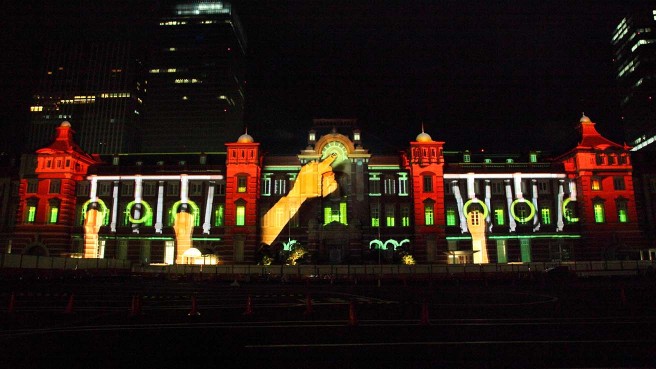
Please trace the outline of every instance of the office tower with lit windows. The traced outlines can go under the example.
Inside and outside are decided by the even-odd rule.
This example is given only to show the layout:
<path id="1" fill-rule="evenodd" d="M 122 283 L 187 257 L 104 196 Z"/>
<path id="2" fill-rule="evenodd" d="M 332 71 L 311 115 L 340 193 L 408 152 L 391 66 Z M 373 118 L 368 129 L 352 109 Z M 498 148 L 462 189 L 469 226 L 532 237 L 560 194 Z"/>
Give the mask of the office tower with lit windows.
<path id="1" fill-rule="evenodd" d="M 135 151 L 137 147 L 139 137 L 137 128 L 140 123 L 142 99 L 140 95 L 143 88 L 140 78 L 141 59 L 135 53 L 137 49 L 132 42 L 120 40 L 98 40 L 92 41 L 64 41 L 51 43 L 45 50 L 38 90 L 33 95 L 30 124 L 27 130 L 25 149 L 31 152 L 52 142 L 54 129 L 64 121 L 74 122 L 76 129 L 76 136 L 82 149 L 88 152 L 103 154 Z"/>
<path id="2" fill-rule="evenodd" d="M 621 97 L 621 110 L 628 144 L 634 147 L 633 150 L 656 150 L 656 144 L 656 82 L 656 6 L 634 13 L 622 19 L 614 31 L 612 37 L 612 43 L 614 50 L 614 60 Z"/>
<path id="3" fill-rule="evenodd" d="M 152 36 L 153 43 L 148 64 L 144 122 L 142 126 L 142 152 L 205 152 L 225 150 L 224 143 L 243 132 L 244 88 L 243 73 L 246 39 L 238 19 L 230 3 L 218 1 L 192 1 L 165 7 Z"/>

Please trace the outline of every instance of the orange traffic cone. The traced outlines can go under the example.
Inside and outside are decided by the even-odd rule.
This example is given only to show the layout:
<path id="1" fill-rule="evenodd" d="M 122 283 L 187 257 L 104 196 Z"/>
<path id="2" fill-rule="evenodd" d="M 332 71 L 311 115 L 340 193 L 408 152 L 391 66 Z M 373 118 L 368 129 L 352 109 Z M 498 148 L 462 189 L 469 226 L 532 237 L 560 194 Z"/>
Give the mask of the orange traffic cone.
<path id="1" fill-rule="evenodd" d="M 253 313 L 253 307 L 252 300 L 251 296 L 248 296 L 247 300 L 246 309 L 243 314 L 244 315 L 252 315 Z"/>
<path id="2" fill-rule="evenodd" d="M 351 326 L 357 326 L 358 324 L 356 313 L 355 304 L 352 300 L 349 305 L 349 320 L 348 325 Z"/>
<path id="3" fill-rule="evenodd" d="M 199 310 L 198 312 L 197 300 L 196 296 L 192 296 L 191 299 L 191 309 L 189 313 L 188 312 L 188 316 L 199 316 L 200 314 Z"/>
<path id="4" fill-rule="evenodd" d="M 9 303 L 7 311 L 8 314 L 13 314 L 15 311 L 16 298 L 14 292 L 12 292 L 10 296 Z"/>
<path id="5" fill-rule="evenodd" d="M 68 302 L 64 310 L 64 314 L 71 314 L 75 311 L 73 311 L 74 303 L 74 295 L 72 292 L 69 296 Z"/>
<path id="6" fill-rule="evenodd" d="M 312 304 L 312 300 L 310 295 L 309 294 L 306 298 L 306 309 L 304 313 L 304 315 L 308 315 L 312 314 L 313 310 Z"/>
<path id="7" fill-rule="evenodd" d="M 426 325 L 430 325 L 429 313 L 428 304 L 427 302 L 423 302 L 422 305 L 421 311 L 421 315 L 420 324 L 426 326 Z"/>
<path id="8" fill-rule="evenodd" d="M 140 296 L 136 295 L 133 295 L 130 312 L 130 316 L 133 317 L 141 315 L 141 300 Z"/>

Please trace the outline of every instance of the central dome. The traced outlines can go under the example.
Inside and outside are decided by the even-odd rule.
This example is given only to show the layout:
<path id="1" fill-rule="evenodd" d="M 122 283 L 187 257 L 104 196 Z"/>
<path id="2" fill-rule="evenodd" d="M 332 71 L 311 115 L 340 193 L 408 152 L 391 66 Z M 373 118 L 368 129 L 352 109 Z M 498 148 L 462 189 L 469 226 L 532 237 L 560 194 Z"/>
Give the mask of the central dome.
<path id="1" fill-rule="evenodd" d="M 253 143 L 254 141 L 254 139 L 248 133 L 244 133 L 238 138 L 237 142 L 240 143 Z"/>

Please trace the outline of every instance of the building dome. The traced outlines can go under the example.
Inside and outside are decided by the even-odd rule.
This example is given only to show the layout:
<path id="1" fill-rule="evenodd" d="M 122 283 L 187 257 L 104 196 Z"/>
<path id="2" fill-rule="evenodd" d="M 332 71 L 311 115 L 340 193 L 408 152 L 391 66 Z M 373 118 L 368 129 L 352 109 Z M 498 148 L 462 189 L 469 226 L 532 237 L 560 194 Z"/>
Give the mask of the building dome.
<path id="1" fill-rule="evenodd" d="M 71 126 L 70 122 L 66 121 L 63 121 L 60 125 L 60 127 L 71 127 Z"/>
<path id="2" fill-rule="evenodd" d="M 417 134 L 416 141 L 419 142 L 431 142 L 432 140 L 431 136 L 428 134 L 422 131 L 418 136 Z"/>
<path id="3" fill-rule="evenodd" d="M 585 123 L 583 122 L 590 123 L 591 121 L 589 117 L 588 117 L 583 113 L 581 118 L 580 119 L 580 123 Z"/>
<path id="4" fill-rule="evenodd" d="M 253 143 L 254 141 L 254 139 L 248 133 L 244 133 L 238 138 L 237 142 L 240 143 Z"/>

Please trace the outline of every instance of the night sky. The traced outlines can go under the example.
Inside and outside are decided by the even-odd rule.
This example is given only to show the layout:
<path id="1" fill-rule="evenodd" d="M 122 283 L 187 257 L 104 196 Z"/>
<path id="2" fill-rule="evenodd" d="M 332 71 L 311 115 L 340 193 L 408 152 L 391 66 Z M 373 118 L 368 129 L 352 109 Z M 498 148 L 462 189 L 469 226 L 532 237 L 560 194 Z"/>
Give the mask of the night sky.
<path id="1" fill-rule="evenodd" d="M 364 146 L 376 152 L 394 152 L 404 147 L 420 132 L 422 123 L 433 139 L 446 141 L 445 150 L 481 149 L 510 152 L 534 149 L 561 151 L 576 144 L 575 124 L 583 111 L 595 122 L 600 133 L 620 143 L 624 142 L 610 46 L 611 31 L 632 6 L 649 3 L 645 1 L 435 1 L 401 0 L 372 1 L 306 0 L 255 1 L 247 0 L 235 4 L 249 41 L 246 120 L 250 134 L 270 152 L 296 153 L 304 147 L 312 118 L 357 118 L 362 132 Z M 127 25 L 144 21 L 156 2 L 146 2 L 40 1 L 8 4 L 1 40 L 4 51 L 0 89 L 0 120 L 5 128 L 25 126 L 29 119 L 30 96 L 37 83 L 36 73 L 44 44 L 53 35 L 80 35 L 98 33 L 129 32 Z M 19 133 L 7 135 L 5 139 L 15 140 Z"/>

